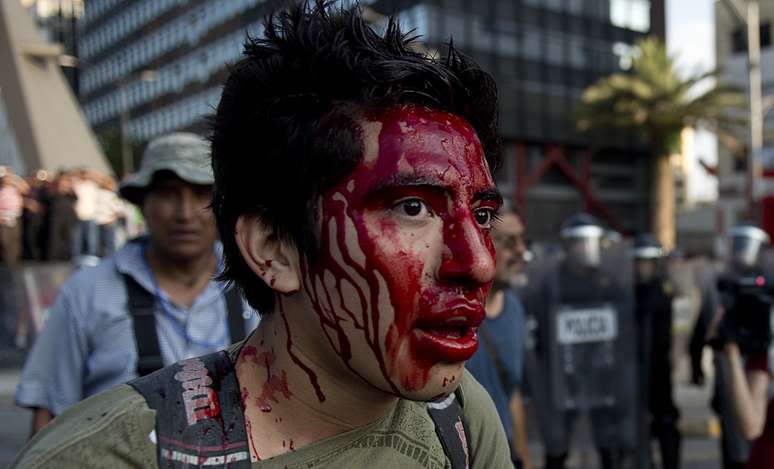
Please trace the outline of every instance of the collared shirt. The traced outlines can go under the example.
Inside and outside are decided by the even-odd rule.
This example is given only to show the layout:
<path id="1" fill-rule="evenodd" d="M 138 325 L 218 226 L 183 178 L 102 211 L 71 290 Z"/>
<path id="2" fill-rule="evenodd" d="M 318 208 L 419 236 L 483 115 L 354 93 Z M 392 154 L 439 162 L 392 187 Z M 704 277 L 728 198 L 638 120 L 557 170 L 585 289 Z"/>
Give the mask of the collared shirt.
<path id="1" fill-rule="evenodd" d="M 156 292 L 155 282 L 144 256 L 145 240 L 137 240 L 126 245 L 113 256 L 94 267 L 81 270 L 73 274 L 63 286 L 49 311 L 48 318 L 27 359 L 15 397 L 18 406 L 46 408 L 56 415 L 84 398 L 136 377 L 137 353 L 132 321 L 127 306 L 128 299 L 123 274 L 129 275 L 143 288 L 152 293 Z M 189 310 L 173 303 L 164 295 L 168 313 L 176 319 L 177 325 L 157 307 L 156 314 L 156 327 L 163 363 L 167 365 L 184 359 L 209 353 L 225 348 L 231 341 L 226 320 L 227 308 L 223 295 L 224 284 L 212 280 L 198 296 Z M 258 316 L 245 302 L 246 331 L 252 331 L 258 323 Z M 190 341 L 182 335 L 181 324 L 185 329 Z M 215 248 L 218 255 L 220 265 L 220 248 Z M 210 348 L 200 343 L 210 343 Z"/>

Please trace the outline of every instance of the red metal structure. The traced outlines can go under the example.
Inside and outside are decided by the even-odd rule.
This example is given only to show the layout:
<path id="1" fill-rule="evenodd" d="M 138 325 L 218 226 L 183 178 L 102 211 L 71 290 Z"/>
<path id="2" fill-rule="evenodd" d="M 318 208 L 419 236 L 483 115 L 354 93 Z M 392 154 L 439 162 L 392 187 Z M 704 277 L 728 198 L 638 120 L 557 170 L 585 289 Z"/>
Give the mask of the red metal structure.
<path id="1" fill-rule="evenodd" d="M 592 171 L 591 164 L 593 155 L 590 150 L 584 151 L 581 158 L 580 169 L 576 170 L 566 157 L 567 147 L 563 145 L 550 144 L 544 145 L 546 156 L 539 166 L 528 172 L 526 161 L 526 145 L 518 142 L 515 147 L 516 171 L 515 177 L 516 183 L 516 190 L 514 196 L 515 203 L 522 213 L 526 213 L 524 209 L 527 191 L 532 187 L 538 184 L 542 176 L 552 167 L 556 167 L 567 179 L 583 199 L 584 210 L 600 218 L 621 234 L 628 234 L 617 216 L 595 195 L 591 182 Z"/>

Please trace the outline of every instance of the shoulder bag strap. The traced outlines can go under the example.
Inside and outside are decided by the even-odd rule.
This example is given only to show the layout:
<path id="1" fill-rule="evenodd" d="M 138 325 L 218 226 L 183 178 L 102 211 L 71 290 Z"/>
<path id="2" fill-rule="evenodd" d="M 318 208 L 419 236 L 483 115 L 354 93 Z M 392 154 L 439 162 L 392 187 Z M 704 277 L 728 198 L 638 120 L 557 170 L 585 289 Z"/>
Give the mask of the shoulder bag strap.
<path id="1" fill-rule="evenodd" d="M 427 403 L 428 412 L 435 425 L 436 433 L 451 464 L 451 469 L 469 469 L 470 465 L 469 448 L 467 435 L 469 434 L 463 419 L 463 412 L 461 399 L 457 391 L 450 394 L 442 400 Z"/>
<path id="2" fill-rule="evenodd" d="M 507 391 L 507 384 L 508 382 L 505 367 L 498 352 L 493 339 L 482 323 L 478 330 L 479 336 L 484 347 L 492 360 L 496 370 L 499 381 L 503 391 Z"/>
<path id="3" fill-rule="evenodd" d="M 244 339 L 246 335 L 244 312 L 244 305 L 238 287 L 232 286 L 224 292 L 224 297 L 226 304 L 226 311 L 230 337 L 230 343 L 238 342 Z"/>
<path id="4" fill-rule="evenodd" d="M 132 318 L 134 335 L 137 348 L 137 372 L 138 376 L 144 376 L 163 367 L 156 327 L 155 313 L 156 309 L 156 301 L 153 295 L 138 284 L 136 280 L 128 274 L 123 274 L 128 300 L 128 309 Z"/>

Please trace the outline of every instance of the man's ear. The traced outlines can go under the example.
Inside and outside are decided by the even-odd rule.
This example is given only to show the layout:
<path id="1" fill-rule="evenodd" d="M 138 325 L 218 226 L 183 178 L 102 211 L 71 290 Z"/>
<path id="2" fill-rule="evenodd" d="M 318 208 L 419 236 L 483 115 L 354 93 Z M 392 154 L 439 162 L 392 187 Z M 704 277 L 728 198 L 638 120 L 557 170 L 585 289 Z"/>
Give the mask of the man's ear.
<path id="1" fill-rule="evenodd" d="M 301 274 L 298 250 L 294 244 L 280 239 L 275 230 L 262 222 L 258 216 L 252 215 L 242 215 L 237 220 L 235 232 L 235 239 L 244 260 L 253 272 L 265 282 L 271 289 L 284 294 L 292 294 L 299 290 L 301 281 Z"/>

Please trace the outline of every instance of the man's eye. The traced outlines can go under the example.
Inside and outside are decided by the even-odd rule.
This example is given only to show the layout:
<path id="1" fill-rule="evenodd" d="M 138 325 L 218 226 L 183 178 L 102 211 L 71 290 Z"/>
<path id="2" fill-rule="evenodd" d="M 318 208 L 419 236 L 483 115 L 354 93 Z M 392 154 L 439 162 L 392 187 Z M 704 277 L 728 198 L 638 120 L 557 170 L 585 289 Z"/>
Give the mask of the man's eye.
<path id="1" fill-rule="evenodd" d="M 411 217 L 419 217 L 430 216 L 431 214 L 426 204 L 423 200 L 416 198 L 400 200 L 394 207 L 402 214 Z"/>
<path id="2" fill-rule="evenodd" d="M 494 209 L 490 208 L 479 208 L 474 211 L 474 215 L 478 224 L 483 228 L 488 229 L 492 227 L 492 224 L 496 216 Z"/>

